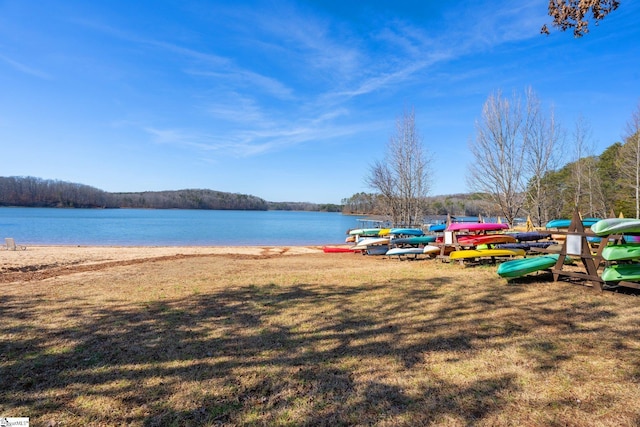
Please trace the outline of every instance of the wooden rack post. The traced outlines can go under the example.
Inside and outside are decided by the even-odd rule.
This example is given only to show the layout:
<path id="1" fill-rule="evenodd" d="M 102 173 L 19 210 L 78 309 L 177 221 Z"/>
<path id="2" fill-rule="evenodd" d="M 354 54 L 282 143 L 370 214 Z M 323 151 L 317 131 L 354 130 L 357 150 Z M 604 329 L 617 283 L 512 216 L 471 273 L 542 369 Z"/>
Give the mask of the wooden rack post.
<path id="1" fill-rule="evenodd" d="M 454 233 L 450 231 L 447 231 L 452 222 L 451 215 L 447 214 L 446 226 L 443 235 L 443 240 L 440 246 L 440 254 L 436 257 L 442 260 L 442 262 L 448 262 L 449 258 L 447 248 L 453 245 L 457 245 L 457 240 Z"/>
<path id="2" fill-rule="evenodd" d="M 582 280 L 586 283 L 591 283 L 595 290 L 602 291 L 602 287 L 603 281 L 598 272 L 603 260 L 601 253 L 609 238 L 608 236 L 604 236 L 595 255 L 592 253 L 590 245 L 587 239 L 587 235 L 592 235 L 585 231 L 580 214 L 576 208 L 566 234 L 566 238 L 563 244 L 556 264 L 552 270 L 554 281 L 557 281 L 560 276 L 565 276 Z M 585 269 L 583 272 L 569 271 L 564 269 L 565 265 L 565 260 L 568 255 L 579 257 Z"/>

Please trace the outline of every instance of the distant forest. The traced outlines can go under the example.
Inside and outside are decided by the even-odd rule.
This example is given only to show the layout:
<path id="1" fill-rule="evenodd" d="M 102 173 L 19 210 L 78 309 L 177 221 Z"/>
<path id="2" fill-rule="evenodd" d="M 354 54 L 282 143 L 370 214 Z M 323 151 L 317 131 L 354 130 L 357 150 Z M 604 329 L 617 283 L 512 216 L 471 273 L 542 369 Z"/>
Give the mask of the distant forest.
<path id="1" fill-rule="evenodd" d="M 570 218 L 576 207 L 583 216 L 603 218 L 622 215 L 628 218 L 637 218 L 640 213 L 640 131 L 631 137 L 624 143 L 617 142 L 608 147 L 599 155 L 586 156 L 566 164 L 558 169 L 547 171 L 540 181 L 542 192 L 541 209 L 536 209 L 531 205 L 526 192 L 517 195 L 522 202 L 521 217 L 531 216 L 533 222 L 541 225 L 552 219 L 559 218 Z M 496 217 L 502 215 L 500 208 L 486 193 L 475 193 L 444 195 L 428 197 L 424 200 L 424 214 L 429 215 L 443 215 Z M 384 204 L 379 194 L 365 193 L 358 193 L 342 200 L 343 213 L 358 214 L 373 214 L 385 216 Z M 528 190 L 533 184 L 533 180 L 526 185 Z"/>
<path id="2" fill-rule="evenodd" d="M 427 216 L 440 216 L 449 214 L 459 216 L 499 216 L 499 211 L 495 204 L 487 200 L 486 195 L 475 193 L 442 195 L 427 197 L 424 202 L 424 214 Z M 357 215 L 363 215 L 371 214 L 384 217 L 385 215 L 383 204 L 379 194 L 360 192 L 342 200 L 343 213 Z"/>
<path id="3" fill-rule="evenodd" d="M 74 208 L 125 208 L 170 209 L 241 210 L 286 210 L 340 212 L 342 207 L 334 204 L 318 204 L 302 202 L 269 202 L 256 196 L 203 189 L 189 189 L 173 191 L 154 191 L 130 193 L 111 193 L 87 185 L 32 177 L 0 177 L 0 206 Z"/>

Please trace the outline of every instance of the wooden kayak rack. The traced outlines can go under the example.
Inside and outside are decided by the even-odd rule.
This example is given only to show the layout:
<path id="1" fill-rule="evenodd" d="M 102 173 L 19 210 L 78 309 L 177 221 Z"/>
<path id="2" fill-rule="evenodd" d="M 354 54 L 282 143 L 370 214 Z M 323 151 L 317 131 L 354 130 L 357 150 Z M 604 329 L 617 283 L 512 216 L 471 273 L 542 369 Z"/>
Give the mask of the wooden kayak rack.
<path id="1" fill-rule="evenodd" d="M 448 231 L 449 227 L 453 222 L 450 214 L 447 214 L 446 227 L 443 233 L 443 241 L 437 244 L 440 246 L 440 252 L 436 254 L 436 259 L 439 259 L 443 262 L 451 262 L 449 254 L 453 251 L 461 250 L 463 246 L 459 243 L 458 236 L 459 232 L 455 231 Z M 466 260 L 468 262 L 470 260 L 461 259 L 457 260 L 460 265 L 464 265 Z M 491 255 L 490 260 L 491 263 L 495 263 L 497 258 Z M 483 221 L 482 217 L 478 215 L 478 219 L 477 223 L 482 223 Z M 471 223 L 476 223 L 476 221 L 472 221 Z M 463 233 L 461 234 L 465 235 L 468 233 Z"/>
<path id="2" fill-rule="evenodd" d="M 447 217 L 445 230 L 443 233 L 443 241 L 439 244 L 440 248 L 440 253 L 435 257 L 443 262 L 449 262 L 450 260 L 449 253 L 454 250 L 460 250 L 460 245 L 457 239 L 457 233 L 451 231 L 447 231 L 452 222 L 451 214 L 447 214 Z M 460 260 L 462 265 L 464 260 Z"/>
<path id="3" fill-rule="evenodd" d="M 603 249 L 607 246 L 608 242 L 613 241 L 617 243 L 624 237 L 620 235 L 607 235 L 599 236 L 601 240 L 595 253 L 588 240 L 587 237 L 595 237 L 595 234 L 589 229 L 585 230 L 581 216 L 576 208 L 573 215 L 569 226 L 566 231 L 557 231 L 553 233 L 567 236 L 566 237 L 559 251 L 546 248 L 532 248 L 537 252 L 550 253 L 559 255 L 558 260 L 552 270 L 554 281 L 558 281 L 560 277 L 567 277 L 571 279 L 577 279 L 586 284 L 591 284 L 595 290 L 601 292 L 605 283 L 601 277 L 601 271 L 605 265 L 605 261 L 602 256 Z M 566 257 L 579 258 L 584 269 L 583 271 L 571 271 L 566 269 L 565 261 Z M 620 286 L 640 289 L 640 283 L 622 281 L 616 284 Z"/>

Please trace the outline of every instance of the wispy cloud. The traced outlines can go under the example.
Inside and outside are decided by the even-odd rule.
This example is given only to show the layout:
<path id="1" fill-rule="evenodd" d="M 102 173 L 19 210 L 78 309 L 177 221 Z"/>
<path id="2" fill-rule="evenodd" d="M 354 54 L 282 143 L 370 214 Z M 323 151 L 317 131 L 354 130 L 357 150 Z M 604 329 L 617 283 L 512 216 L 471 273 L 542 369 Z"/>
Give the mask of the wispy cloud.
<path id="1" fill-rule="evenodd" d="M 128 42 L 152 48 L 163 52 L 172 54 L 178 58 L 186 58 L 192 61 L 186 65 L 176 61 L 175 66 L 188 75 L 212 78 L 226 82 L 230 87 L 238 85 L 261 90 L 279 98 L 286 99 L 291 98 L 291 89 L 281 82 L 274 78 L 266 76 L 258 72 L 238 66 L 232 58 L 206 51 L 196 49 L 173 42 L 145 37 L 130 31 L 124 30 L 100 23 L 91 21 L 76 21 L 83 25 Z"/>
<path id="2" fill-rule="evenodd" d="M 469 3 L 468 7 L 451 10 L 447 20 L 450 25 L 443 41 L 456 47 L 460 53 L 464 54 L 493 48 L 508 43 L 539 37 L 541 25 L 549 19 L 545 13 L 546 9 L 538 0 L 528 1 L 523 1 L 517 2 L 509 2 L 504 4 L 496 3 Z"/>
<path id="3" fill-rule="evenodd" d="M 274 51 L 281 51 L 284 55 L 281 60 L 287 61 L 295 59 L 291 66 L 298 67 L 306 70 L 324 73 L 325 77 L 333 75 L 345 78 L 358 73 L 365 59 L 361 44 L 362 39 L 354 34 L 351 30 L 330 19 L 306 12 L 292 5 L 281 10 L 258 10 L 244 11 L 244 18 L 249 24 L 242 30 L 251 32 L 250 36 L 255 37 L 257 32 L 262 43 L 272 45 Z"/>
<path id="4" fill-rule="evenodd" d="M 154 143 L 189 147 L 203 153 L 214 152 L 224 156 L 239 157 L 250 157 L 284 149 L 288 147 L 302 143 L 319 142 L 372 130 L 380 125 L 376 123 L 360 123 L 344 125 L 336 125 L 333 120 L 343 115 L 344 111 L 336 111 L 327 111 L 321 116 L 295 122 L 284 120 L 277 122 L 272 120 L 269 126 L 266 125 L 267 121 L 262 118 L 257 126 L 250 127 L 249 122 L 245 122 L 243 128 L 226 130 L 204 132 L 197 130 L 190 130 L 174 128 L 143 127 L 143 131 L 150 135 Z"/>
<path id="5" fill-rule="evenodd" d="M 150 126 L 144 129 L 158 143 L 184 146 L 205 152 L 216 152 L 231 156 L 253 156 L 284 149 L 294 145 L 340 137 L 370 128 L 371 124 L 356 119 L 352 125 L 343 125 L 341 118 L 348 115 L 353 103 L 364 98 L 374 103 L 378 93 L 400 93 L 412 89 L 434 67 L 484 49 L 532 36 L 531 3 L 480 14 L 481 6 L 473 6 L 450 18 L 445 32 L 395 17 L 380 20 L 367 31 L 357 30 L 342 22 L 290 5 L 277 10 L 256 10 L 235 6 L 228 13 L 236 14 L 235 20 L 212 15 L 210 25 L 221 25 L 218 29 L 230 43 L 223 49 L 216 45 L 196 45 L 188 42 L 148 37 L 108 26 L 93 24 L 94 28 L 118 38 L 172 55 L 175 59 L 174 67 L 197 82 L 193 96 L 199 100 L 201 112 L 211 118 L 211 123 L 195 128 L 184 127 L 168 128 Z M 451 75 L 450 80 L 463 77 Z"/>
<path id="6" fill-rule="evenodd" d="M 217 93 L 215 101 L 211 101 L 205 108 L 207 114 L 215 120 L 228 123 L 234 123 L 241 124 L 245 126 L 260 127 L 269 126 L 273 125 L 273 121 L 267 117 L 254 99 L 235 92 Z"/>
<path id="7" fill-rule="evenodd" d="M 16 70 L 29 75 L 43 79 L 50 80 L 52 77 L 48 74 L 39 70 L 33 68 L 21 63 L 1 54 L 0 55 L 0 60 L 1 60 Z"/>
<path id="8" fill-rule="evenodd" d="M 252 71 L 232 66 L 234 67 L 227 67 L 214 71 L 203 69 L 189 69 L 185 70 L 186 73 L 195 76 L 209 78 L 215 81 L 221 86 L 223 85 L 230 88 L 244 88 L 248 90 L 263 92 L 282 100 L 289 100 L 294 97 L 292 89 L 276 79 L 268 77 Z"/>
<path id="9" fill-rule="evenodd" d="M 425 67 L 427 63 L 423 61 L 418 62 L 411 62 L 406 64 L 405 67 L 385 73 L 383 72 L 373 77 L 365 79 L 359 82 L 358 86 L 345 90 L 334 93 L 331 95 L 338 97 L 354 97 L 368 94 L 391 86 L 400 84 L 410 78 L 415 73 Z"/>

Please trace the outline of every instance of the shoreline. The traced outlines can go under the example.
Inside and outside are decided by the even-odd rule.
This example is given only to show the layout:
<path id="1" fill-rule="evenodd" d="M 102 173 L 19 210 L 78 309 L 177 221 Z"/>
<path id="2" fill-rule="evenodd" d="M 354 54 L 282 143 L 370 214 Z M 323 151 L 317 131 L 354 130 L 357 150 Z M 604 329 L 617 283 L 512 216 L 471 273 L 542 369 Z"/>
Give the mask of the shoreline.
<path id="1" fill-rule="evenodd" d="M 33 271 L 57 267 L 86 265 L 170 257 L 199 256 L 215 255 L 226 256 L 250 256 L 263 257 L 287 255 L 299 255 L 323 253 L 322 246 L 314 245 L 297 246 L 293 245 L 219 246 L 134 246 L 68 245 L 28 245 L 25 250 L 0 250 L 0 275 L 4 273 L 29 270 Z"/>

